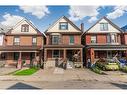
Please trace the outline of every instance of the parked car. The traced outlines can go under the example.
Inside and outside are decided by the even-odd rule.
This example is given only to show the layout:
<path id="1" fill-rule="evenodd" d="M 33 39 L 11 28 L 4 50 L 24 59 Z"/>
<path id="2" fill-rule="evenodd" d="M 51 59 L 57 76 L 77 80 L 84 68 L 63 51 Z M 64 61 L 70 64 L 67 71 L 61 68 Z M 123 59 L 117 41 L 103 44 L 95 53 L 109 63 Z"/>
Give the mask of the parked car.
<path id="1" fill-rule="evenodd" d="M 127 60 L 125 59 L 119 59 L 120 64 L 119 62 L 120 66 L 120 67 L 124 67 L 127 66 Z"/>
<path id="2" fill-rule="evenodd" d="M 100 69 L 109 71 L 118 70 L 119 70 L 118 62 L 117 64 L 114 60 L 110 59 L 100 59 L 95 63 L 96 65 L 96 67 L 97 65 Z"/>

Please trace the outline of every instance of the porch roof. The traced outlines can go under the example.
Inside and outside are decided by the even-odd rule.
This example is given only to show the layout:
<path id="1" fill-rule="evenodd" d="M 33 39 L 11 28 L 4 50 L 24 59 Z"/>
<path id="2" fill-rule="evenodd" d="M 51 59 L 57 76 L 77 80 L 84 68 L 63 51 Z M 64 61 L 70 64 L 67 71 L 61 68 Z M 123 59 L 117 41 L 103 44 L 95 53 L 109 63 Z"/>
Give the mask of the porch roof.
<path id="1" fill-rule="evenodd" d="M 83 48 L 85 46 L 81 45 L 44 45 L 44 48 Z"/>
<path id="2" fill-rule="evenodd" d="M 86 48 L 94 48 L 94 50 L 127 50 L 127 45 L 89 45 L 91 46 L 86 46 Z"/>
<path id="3" fill-rule="evenodd" d="M 40 50 L 41 47 L 39 46 L 0 46 L 0 51 L 35 51 Z"/>

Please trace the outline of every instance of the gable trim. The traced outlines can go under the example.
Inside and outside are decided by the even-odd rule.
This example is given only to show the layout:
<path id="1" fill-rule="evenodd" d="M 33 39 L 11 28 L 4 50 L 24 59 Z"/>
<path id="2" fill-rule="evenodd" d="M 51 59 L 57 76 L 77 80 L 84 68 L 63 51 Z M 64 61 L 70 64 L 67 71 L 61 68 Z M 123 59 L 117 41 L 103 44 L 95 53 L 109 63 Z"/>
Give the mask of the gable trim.
<path id="1" fill-rule="evenodd" d="M 51 25 L 49 27 L 44 33 L 45 33 L 54 26 L 62 19 L 64 19 L 70 24 L 77 30 L 81 32 L 82 32 L 81 29 L 80 29 L 71 21 L 67 18 L 67 17 L 63 16 L 61 17 Z"/>
<path id="2" fill-rule="evenodd" d="M 115 24 L 110 20 L 104 16 L 105 17 L 103 17 L 99 20 L 87 30 L 82 34 L 82 36 L 87 33 L 88 33 L 88 31 L 92 28 L 103 19 L 104 19 L 115 28 L 121 32 L 122 33 L 123 33 L 122 29 L 121 29 Z"/>

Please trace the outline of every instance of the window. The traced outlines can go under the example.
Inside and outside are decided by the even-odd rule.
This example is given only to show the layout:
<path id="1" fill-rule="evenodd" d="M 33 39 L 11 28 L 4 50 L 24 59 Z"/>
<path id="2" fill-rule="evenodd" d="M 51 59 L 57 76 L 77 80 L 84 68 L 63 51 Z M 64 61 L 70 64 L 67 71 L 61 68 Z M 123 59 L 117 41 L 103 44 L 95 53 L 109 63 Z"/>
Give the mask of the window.
<path id="1" fill-rule="evenodd" d="M 66 22 L 60 22 L 59 25 L 59 29 L 62 30 L 68 30 L 68 23 Z"/>
<path id="2" fill-rule="evenodd" d="M 52 57 L 55 58 L 59 58 L 60 56 L 60 51 L 58 50 L 53 50 L 53 54 Z"/>
<path id="3" fill-rule="evenodd" d="M 20 39 L 17 35 L 15 38 L 14 36 L 14 45 L 20 45 Z"/>
<path id="4" fill-rule="evenodd" d="M 32 37 L 32 45 L 36 45 L 37 43 L 37 37 Z"/>
<path id="5" fill-rule="evenodd" d="M 21 27 L 21 32 L 29 32 L 29 25 L 25 24 L 24 23 Z"/>
<path id="6" fill-rule="evenodd" d="M 107 37 L 107 43 L 116 43 L 117 41 L 117 35 L 115 34 L 108 34 Z"/>
<path id="7" fill-rule="evenodd" d="M 53 35 L 52 38 L 52 44 L 58 45 L 59 43 L 59 35 Z"/>
<path id="8" fill-rule="evenodd" d="M 103 31 L 108 31 L 108 23 L 100 23 L 100 30 Z"/>
<path id="9" fill-rule="evenodd" d="M 74 44 L 74 36 L 70 36 L 70 44 Z"/>
<path id="10" fill-rule="evenodd" d="M 19 53 L 18 52 L 14 52 L 14 60 L 18 60 L 19 58 Z"/>
<path id="11" fill-rule="evenodd" d="M 96 43 L 96 36 L 91 36 L 91 43 Z"/>
<path id="12" fill-rule="evenodd" d="M 117 41 L 117 35 L 115 34 L 111 34 L 111 41 L 112 43 L 116 43 Z"/>

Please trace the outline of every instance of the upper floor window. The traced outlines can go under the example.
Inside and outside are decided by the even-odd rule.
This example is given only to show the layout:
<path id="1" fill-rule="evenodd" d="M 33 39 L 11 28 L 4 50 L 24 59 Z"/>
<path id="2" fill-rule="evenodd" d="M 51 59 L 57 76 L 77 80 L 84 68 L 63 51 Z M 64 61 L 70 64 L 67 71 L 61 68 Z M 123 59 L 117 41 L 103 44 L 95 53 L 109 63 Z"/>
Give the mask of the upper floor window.
<path id="1" fill-rule="evenodd" d="M 70 36 L 70 42 L 69 40 L 70 44 L 74 44 L 74 36 Z"/>
<path id="2" fill-rule="evenodd" d="M 52 44 L 57 44 L 55 45 L 59 44 L 59 35 L 52 35 Z"/>
<path id="3" fill-rule="evenodd" d="M 15 36 L 14 39 L 14 45 L 20 45 L 20 40 L 19 36 Z"/>
<path id="4" fill-rule="evenodd" d="M 96 36 L 91 36 L 91 43 L 96 43 Z"/>
<path id="5" fill-rule="evenodd" d="M 35 37 L 32 37 L 32 45 L 36 45 L 37 43 L 37 37 L 33 36 Z"/>
<path id="6" fill-rule="evenodd" d="M 117 35 L 115 34 L 108 34 L 107 37 L 107 43 L 117 43 Z"/>
<path id="7" fill-rule="evenodd" d="M 100 23 L 100 30 L 103 31 L 108 31 L 108 23 Z"/>
<path id="8" fill-rule="evenodd" d="M 116 43 L 117 41 L 117 35 L 115 34 L 111 34 L 111 41 L 112 43 Z"/>
<path id="9" fill-rule="evenodd" d="M 21 32 L 29 32 L 29 25 L 27 24 L 23 24 L 21 27 Z"/>
<path id="10" fill-rule="evenodd" d="M 68 23 L 66 22 L 60 22 L 59 25 L 59 29 L 62 30 L 68 30 Z"/>

